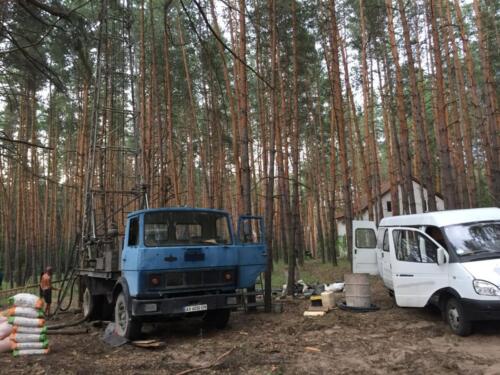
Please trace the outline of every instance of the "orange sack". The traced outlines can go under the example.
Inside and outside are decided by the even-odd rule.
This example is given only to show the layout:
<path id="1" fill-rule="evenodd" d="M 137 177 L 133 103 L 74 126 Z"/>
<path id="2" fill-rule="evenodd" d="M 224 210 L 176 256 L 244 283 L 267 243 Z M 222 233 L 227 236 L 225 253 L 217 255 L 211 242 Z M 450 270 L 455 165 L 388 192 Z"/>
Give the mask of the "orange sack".
<path id="1" fill-rule="evenodd" d="M 0 340 L 0 353 L 9 352 L 12 350 L 11 347 L 11 341 L 9 337 L 7 337 L 2 340 Z"/>
<path id="2" fill-rule="evenodd" d="M 10 324 L 6 322 L 2 322 L 4 323 L 0 323 L 0 340 L 4 339 L 4 338 L 9 336 L 13 330 L 13 326 Z"/>

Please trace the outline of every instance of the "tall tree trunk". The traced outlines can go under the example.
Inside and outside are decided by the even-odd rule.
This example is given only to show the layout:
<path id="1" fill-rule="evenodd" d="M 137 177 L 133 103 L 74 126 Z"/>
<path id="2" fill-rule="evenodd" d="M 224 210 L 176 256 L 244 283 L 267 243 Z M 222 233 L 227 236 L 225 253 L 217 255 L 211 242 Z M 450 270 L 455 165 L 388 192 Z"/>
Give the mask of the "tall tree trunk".
<path id="1" fill-rule="evenodd" d="M 172 36 L 169 33 L 168 19 L 169 5 L 167 2 L 164 9 L 164 29 L 163 42 L 164 80 L 165 113 L 166 130 L 167 138 L 167 162 L 169 179 L 172 183 L 173 187 L 174 201 L 177 206 L 181 205 L 179 181 L 177 169 L 177 162 L 174 151 L 175 151 L 173 116 L 172 85 L 171 67 L 170 64 L 169 38 Z"/>
<path id="2" fill-rule="evenodd" d="M 368 44 L 366 32 L 364 9 L 364 1 L 360 0 L 359 3 L 360 10 L 361 42 L 361 71 L 362 81 L 363 103 L 363 113 L 365 146 L 368 152 L 368 160 L 370 160 L 370 164 L 364 171 L 367 181 L 367 203 L 369 220 L 372 221 L 374 220 L 373 200 L 372 195 L 374 184 L 374 163 L 375 153 L 373 139 L 374 135 L 370 129 L 370 112 L 373 108 L 370 108 L 369 81 L 367 59 L 367 44 Z"/>
<path id="3" fill-rule="evenodd" d="M 337 135 L 339 146 L 339 151 L 343 182 L 342 191 L 343 191 L 344 215 L 346 226 L 346 233 L 348 257 L 352 267 L 352 215 L 351 188 L 350 171 L 348 161 L 348 156 L 346 132 L 343 109 L 342 90 L 340 74 L 339 51 L 340 38 L 335 11 L 335 0 L 331 0 L 330 5 L 330 14 L 332 27 L 331 32 L 332 79 L 331 85 L 332 87 L 333 105 L 332 109 L 333 115 L 332 119 L 336 125 Z M 330 147 L 335 147 L 332 139 L 332 143 Z"/>
<path id="4" fill-rule="evenodd" d="M 401 175 L 402 181 L 403 213 L 415 213 L 416 211 L 414 192 L 413 188 L 412 171 L 411 159 L 409 147 L 408 132 L 408 127 L 405 112 L 403 81 L 396 41 L 393 20 L 393 11 L 392 0 L 386 0 L 386 5 L 388 20 L 388 29 L 392 55 L 396 73 L 396 93 L 397 113 L 400 129 L 400 143 L 402 156 L 401 158 L 402 165 Z"/>
<path id="5" fill-rule="evenodd" d="M 410 32 L 406 16 L 405 6 L 402 0 L 398 0 L 398 4 L 403 30 L 404 42 L 408 64 L 408 70 L 410 86 L 412 113 L 415 126 L 415 130 L 419 151 L 418 150 L 420 165 L 419 169 L 422 175 L 422 182 L 427 190 L 428 210 L 433 211 L 437 210 L 435 195 L 435 186 L 432 173 L 431 165 L 432 165 L 430 156 L 429 147 L 426 141 L 425 132 L 424 108 L 421 107 L 421 92 L 417 84 L 417 79 L 415 69 L 415 64 L 413 56 L 413 52 L 411 46 Z M 424 205 L 424 210 L 426 210 Z"/>
<path id="6" fill-rule="evenodd" d="M 455 184 L 452 175 L 452 167 L 450 157 L 450 151 L 448 141 L 448 129 L 445 117 L 445 113 L 446 109 L 445 102 L 444 84 L 442 62 L 436 16 L 435 13 L 435 1 L 431 0 L 429 4 L 430 19 L 431 23 L 432 43 L 432 47 L 434 54 L 434 63 L 436 71 L 436 103 L 437 107 L 436 116 L 436 123 L 438 131 L 439 157 L 441 173 L 441 181 L 442 193 L 444 197 L 444 201 L 446 209 L 453 209 L 457 207 Z"/>
<path id="7" fill-rule="evenodd" d="M 491 194 L 495 205 L 500 205 L 500 111 L 497 110 L 497 94 L 495 77 L 492 70 L 485 32 L 482 20 L 481 6 L 479 0 L 473 0 L 473 6 L 479 42 L 479 49 L 481 64 L 481 70 L 484 76 L 485 86 L 486 112 L 487 128 L 487 132 L 490 143 L 491 151 L 487 153 L 491 158 L 489 164 L 490 169 L 489 173 Z"/>
<path id="8" fill-rule="evenodd" d="M 187 167 L 187 205 L 194 208 L 196 205 L 195 190 L 195 176 L 194 153 L 194 139 L 197 133 L 197 125 L 196 106 L 193 94 L 192 83 L 186 49 L 185 47 L 184 32 L 182 28 L 180 18 L 178 18 L 177 21 L 182 53 L 182 57 L 188 93 L 189 103 L 189 113 L 187 131 L 187 155 L 186 159 Z"/>
<path id="9" fill-rule="evenodd" d="M 462 125 L 461 132 L 463 135 L 463 144 L 465 152 L 467 188 L 469 207 L 476 207 L 477 205 L 476 194 L 477 196 L 476 180 L 474 175 L 475 165 L 475 160 L 473 154 L 471 123 L 467 101 L 465 81 L 457 45 L 452 28 L 448 27 L 450 35 L 450 40 L 453 53 L 453 62 L 456 74 L 459 103 L 460 113 L 460 125 Z M 449 3 L 446 1 L 446 8 L 447 20 L 448 26 L 452 24 L 451 12 Z"/>

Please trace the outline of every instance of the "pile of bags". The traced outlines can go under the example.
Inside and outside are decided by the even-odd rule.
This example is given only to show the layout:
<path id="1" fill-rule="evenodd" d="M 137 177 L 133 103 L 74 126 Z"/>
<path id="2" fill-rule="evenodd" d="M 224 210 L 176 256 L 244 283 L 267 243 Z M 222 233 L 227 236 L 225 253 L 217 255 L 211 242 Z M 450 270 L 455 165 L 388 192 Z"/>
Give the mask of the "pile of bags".
<path id="1" fill-rule="evenodd" d="M 10 308 L 1 313 L 0 318 L 0 353 L 5 352 L 12 352 L 14 356 L 41 354 L 47 354 L 49 350 L 48 345 L 47 332 L 47 328 L 45 324 L 44 315 L 42 310 L 43 302 L 40 298 L 32 294 L 22 293 L 9 298 L 9 302 Z"/>

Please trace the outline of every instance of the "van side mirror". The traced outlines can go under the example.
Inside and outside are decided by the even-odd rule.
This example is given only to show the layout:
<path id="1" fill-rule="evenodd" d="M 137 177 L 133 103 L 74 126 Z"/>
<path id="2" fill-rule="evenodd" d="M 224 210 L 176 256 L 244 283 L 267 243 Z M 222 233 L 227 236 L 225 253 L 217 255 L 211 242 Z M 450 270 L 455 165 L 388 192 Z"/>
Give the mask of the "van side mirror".
<path id="1" fill-rule="evenodd" d="M 444 248 L 440 247 L 438 247 L 437 252 L 437 264 L 440 265 L 441 265 L 447 262 L 446 252 Z"/>

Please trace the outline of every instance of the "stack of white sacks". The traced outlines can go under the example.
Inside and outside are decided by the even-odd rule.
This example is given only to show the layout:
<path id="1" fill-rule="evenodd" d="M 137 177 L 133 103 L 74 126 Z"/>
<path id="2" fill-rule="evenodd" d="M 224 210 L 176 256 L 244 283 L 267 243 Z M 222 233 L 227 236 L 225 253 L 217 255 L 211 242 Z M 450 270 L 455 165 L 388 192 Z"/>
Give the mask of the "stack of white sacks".
<path id="1" fill-rule="evenodd" d="M 40 298 L 32 294 L 22 293 L 9 298 L 9 302 L 10 308 L 2 313 L 0 317 L 0 353 L 12 351 L 14 356 L 41 354 L 48 354 L 47 328 L 43 316 L 43 302 Z"/>

